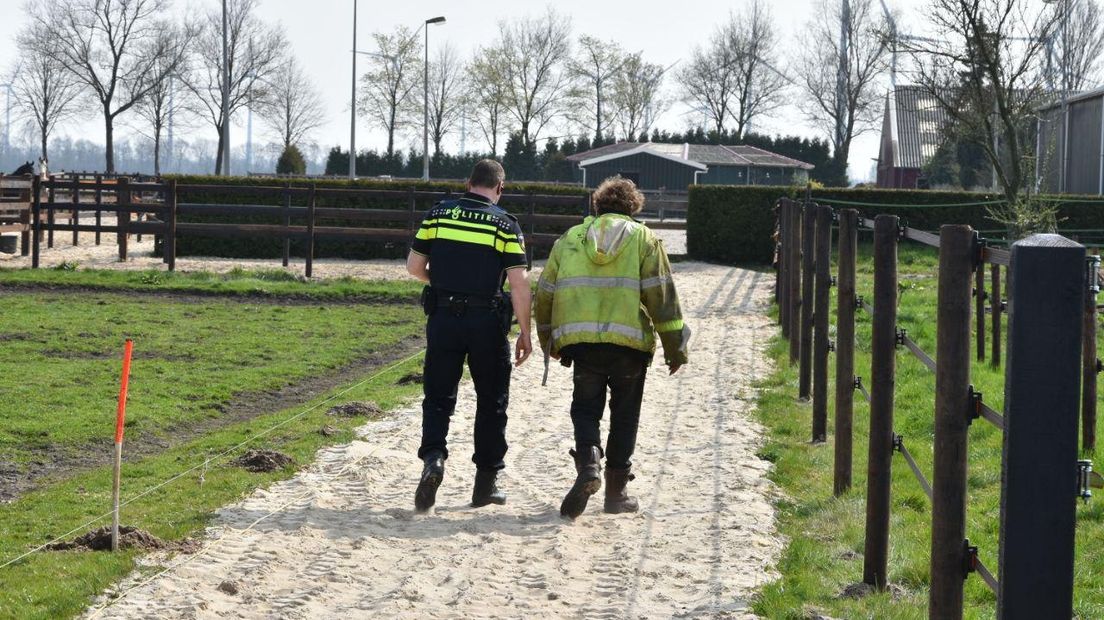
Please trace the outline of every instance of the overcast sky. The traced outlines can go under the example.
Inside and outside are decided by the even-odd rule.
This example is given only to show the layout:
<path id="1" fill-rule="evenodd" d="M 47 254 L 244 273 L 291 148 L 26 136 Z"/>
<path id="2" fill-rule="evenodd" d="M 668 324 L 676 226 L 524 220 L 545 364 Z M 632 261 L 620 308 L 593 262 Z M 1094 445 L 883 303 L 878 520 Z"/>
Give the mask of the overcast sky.
<path id="1" fill-rule="evenodd" d="M 649 0 L 558 0 L 553 6 L 571 17 L 576 35 L 585 33 L 619 42 L 628 51 L 642 51 L 648 61 L 668 65 L 688 56 L 694 45 L 707 38 L 716 25 L 724 21 L 730 11 L 738 12 L 746 0 L 699 0 L 683 3 Z M 327 123 L 313 136 L 322 147 L 348 146 L 352 24 L 352 0 L 261 0 L 259 12 L 264 19 L 284 25 L 295 56 L 312 76 L 327 105 Z M 378 2 L 359 0 L 359 48 L 371 51 L 369 35 L 374 30 L 389 31 L 400 24 L 416 28 L 427 18 L 443 14 L 448 23 L 430 28 L 430 48 L 449 40 L 465 55 L 477 46 L 490 43 L 496 37 L 496 21 L 544 12 L 545 3 L 514 0 L 430 0 L 415 2 Z M 16 32 L 28 21 L 20 9 L 23 0 L 0 0 L 0 71 L 14 65 Z M 797 36 L 816 4 L 815 0 L 771 0 L 770 4 L 784 41 L 799 42 Z M 757 122 L 753 130 L 766 133 L 826 137 L 804 119 L 796 107 L 789 105 L 773 111 L 771 117 Z M 871 132 L 858 139 L 851 152 L 850 172 L 855 181 L 868 178 L 877 149 L 877 132 Z M 700 114 L 690 115 L 685 106 L 677 105 L 660 118 L 657 126 L 678 131 L 700 122 Z M 92 119 L 68 124 L 59 133 L 103 142 L 102 120 Z M 362 118 L 358 124 L 357 148 L 384 147 L 384 135 Z M 176 0 L 175 11 L 183 15 L 187 9 L 217 6 L 216 0 Z M 231 142 L 237 147 L 244 139 L 244 117 L 232 131 Z M 468 150 L 487 148 L 469 131 Z M 921 4 L 918 0 L 897 0 L 892 4 L 904 9 Z M 37 0 L 33 5 L 39 10 L 48 10 L 52 0 Z M 254 141 L 264 140 L 259 125 L 255 123 Z M 457 151 L 459 136 L 454 136 L 447 150 Z M 217 138 L 209 127 L 198 128 L 210 138 Z M 790 59 L 784 52 L 781 64 L 785 66 Z M 408 147 L 412 139 L 405 139 L 400 144 Z M 666 87 L 671 90 L 675 85 L 671 80 Z"/>

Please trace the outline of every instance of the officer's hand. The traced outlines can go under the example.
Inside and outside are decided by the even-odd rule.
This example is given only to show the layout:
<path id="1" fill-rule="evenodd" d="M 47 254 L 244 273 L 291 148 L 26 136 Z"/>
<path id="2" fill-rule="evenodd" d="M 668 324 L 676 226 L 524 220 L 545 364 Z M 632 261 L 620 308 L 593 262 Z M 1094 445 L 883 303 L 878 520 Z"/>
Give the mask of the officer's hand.
<path id="1" fill-rule="evenodd" d="M 682 366 L 682 364 L 675 363 L 669 365 L 669 376 L 675 374 Z"/>
<path id="2" fill-rule="evenodd" d="M 531 336 L 527 333 L 523 333 L 518 336 L 515 349 L 515 366 L 520 366 L 526 361 L 532 352 Z"/>

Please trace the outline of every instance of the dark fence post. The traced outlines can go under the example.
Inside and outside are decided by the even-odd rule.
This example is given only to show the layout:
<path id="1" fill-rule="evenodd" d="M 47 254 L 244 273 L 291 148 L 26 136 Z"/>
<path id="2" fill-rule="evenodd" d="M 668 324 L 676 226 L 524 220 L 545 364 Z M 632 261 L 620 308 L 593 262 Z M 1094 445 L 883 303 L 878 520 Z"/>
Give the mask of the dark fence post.
<path id="1" fill-rule="evenodd" d="M 829 340 L 829 300 L 831 280 L 830 263 L 832 220 L 832 208 L 828 206 L 816 206 L 815 266 L 814 338 L 812 424 L 812 442 L 825 442 L 827 434 L 828 368 Z"/>
<path id="2" fill-rule="evenodd" d="M 315 239 L 314 236 L 316 205 L 316 187 L 314 183 L 311 183 L 309 196 L 307 229 L 306 250 L 305 275 L 308 279 L 312 277 Z"/>
<path id="3" fill-rule="evenodd" d="M 178 203 L 175 178 L 168 181 L 166 206 L 167 214 L 167 218 L 166 229 L 164 235 L 163 250 L 168 266 L 169 271 L 175 271 L 176 251 L 176 233 L 178 212 L 177 207 Z"/>
<path id="4" fill-rule="evenodd" d="M 986 356 L 985 343 L 985 304 L 986 300 L 985 283 L 984 263 L 978 262 L 974 269 L 975 281 L 975 296 L 976 350 L 977 360 L 983 362 Z"/>
<path id="5" fill-rule="evenodd" d="M 854 372 L 855 319 L 856 303 L 855 279 L 857 248 L 857 211 L 853 209 L 844 209 L 839 212 L 839 238 L 837 297 L 835 413 L 834 495 L 841 495 L 850 489 L 852 482 L 852 453 L 853 447 L 852 426 L 855 377 Z"/>
<path id="6" fill-rule="evenodd" d="M 801 260 L 802 230 L 802 210 L 796 202 L 791 202 L 790 215 L 789 279 L 789 292 L 788 299 L 790 307 L 788 313 L 790 324 L 790 339 L 789 354 L 790 364 L 799 363 L 800 347 L 801 283 L 802 273 Z"/>
<path id="7" fill-rule="evenodd" d="M 893 447 L 893 428 L 898 280 L 897 265 L 898 217 L 888 215 L 878 215 L 875 220 L 874 241 L 874 314 L 872 323 L 870 429 L 863 581 L 883 591 L 887 586 L 891 475 Z"/>
<path id="8" fill-rule="evenodd" d="M 131 198 L 129 188 L 129 180 L 125 177 L 117 178 L 116 201 L 117 213 L 116 217 L 117 235 L 116 233 L 119 256 L 119 260 L 123 262 L 127 261 L 128 241 L 128 233 L 130 217 Z"/>
<path id="9" fill-rule="evenodd" d="M 1085 247 L 1057 235 L 1034 235 L 1012 245 L 1010 276 L 1009 333 L 1005 383 L 1005 428 L 1002 467 L 998 618 L 1070 618 L 1073 614 L 1074 546 L 1077 449 L 1078 390 L 1085 288 Z"/>
<path id="10" fill-rule="evenodd" d="M 21 192 L 21 198 L 25 198 L 28 206 L 28 208 L 20 213 L 20 223 L 23 227 L 20 237 L 20 252 L 21 256 L 27 256 L 30 254 L 31 230 L 33 226 L 32 219 L 33 191 L 32 185 Z"/>
<path id="11" fill-rule="evenodd" d="M 54 246 L 54 237 L 55 211 L 54 206 L 56 195 L 56 190 L 54 186 L 55 179 L 55 175 L 50 175 L 48 179 L 50 183 L 47 189 L 47 201 L 49 206 L 47 208 L 47 248 L 51 250 Z"/>
<path id="12" fill-rule="evenodd" d="M 991 267 L 991 293 L 990 304 L 992 316 L 992 343 L 991 364 L 994 368 L 999 367 L 1001 360 L 1001 317 L 1003 310 L 1003 305 L 1001 287 L 1001 266 L 994 263 Z"/>
<path id="13" fill-rule="evenodd" d="M 102 184 L 103 180 L 101 174 L 96 174 L 94 178 L 96 186 L 94 196 L 94 200 L 97 208 L 95 214 L 95 246 L 101 245 L 102 210 L 100 208 L 102 204 Z"/>
<path id="14" fill-rule="evenodd" d="M 1085 299 L 1083 321 L 1083 339 L 1082 404 L 1082 446 L 1084 450 L 1095 451 L 1095 443 L 1097 408 L 1097 376 L 1099 369 L 1097 346 L 1097 294 L 1099 290 L 1098 277 L 1099 257 L 1093 256 L 1087 265 L 1088 292 Z"/>
<path id="15" fill-rule="evenodd" d="M 935 619 L 962 618 L 966 558 L 965 533 L 968 429 L 970 422 L 970 387 L 971 273 L 977 272 L 974 230 L 964 225 L 943 225 L 940 232 L 937 321 L 935 422 L 932 491 L 931 583 L 929 593 L 929 617 Z"/>
<path id="16" fill-rule="evenodd" d="M 79 246 L 79 230 L 76 229 L 79 222 L 80 184 L 80 179 L 74 176 L 72 186 L 72 193 L 71 200 L 73 207 L 71 219 L 71 223 L 74 227 L 72 234 L 72 242 L 73 246 Z"/>
<path id="17" fill-rule="evenodd" d="M 40 263 L 41 227 L 42 229 L 41 212 L 41 176 L 36 174 L 33 178 L 32 227 L 32 268 L 38 268 Z"/>
<path id="18" fill-rule="evenodd" d="M 800 339 L 799 397 L 806 400 L 810 397 L 812 373 L 812 350 L 814 299 L 815 250 L 816 206 L 807 202 L 802 208 L 802 269 Z"/>
<path id="19" fill-rule="evenodd" d="M 779 321 L 783 338 L 789 341 L 790 337 L 789 308 L 789 272 L 791 268 L 789 256 L 790 230 L 790 202 L 786 197 L 778 200 L 778 214 L 779 244 L 777 252 L 777 264 Z"/>
<path id="20" fill-rule="evenodd" d="M 282 246 L 282 264 L 285 268 L 289 266 L 290 258 L 290 243 L 291 235 L 290 231 L 291 219 L 290 211 L 291 205 L 291 199 L 290 182 L 285 181 L 284 186 L 282 208 L 284 232 Z"/>

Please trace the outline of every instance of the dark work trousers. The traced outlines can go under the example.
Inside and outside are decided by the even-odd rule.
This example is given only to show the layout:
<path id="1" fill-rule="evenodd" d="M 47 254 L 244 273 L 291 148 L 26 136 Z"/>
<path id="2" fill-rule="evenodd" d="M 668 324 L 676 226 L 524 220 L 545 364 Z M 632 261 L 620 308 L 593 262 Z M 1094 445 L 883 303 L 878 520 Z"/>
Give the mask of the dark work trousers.
<path id="1" fill-rule="evenodd" d="M 610 395 L 610 428 L 605 453 L 607 467 L 615 469 L 629 468 L 635 446 L 646 373 L 650 360 L 647 354 L 624 347 L 605 344 L 571 345 L 569 353 L 574 365 L 574 388 L 571 412 L 577 451 L 593 446 L 601 447 L 600 422 L 606 405 L 607 387 Z"/>
<path id="2" fill-rule="evenodd" d="M 446 308 L 438 308 L 428 317 L 426 330 L 427 342 L 423 385 L 424 391 L 421 447 L 417 455 L 422 459 L 430 451 L 439 450 L 448 458 L 447 437 L 451 415 L 455 408 L 458 388 L 466 358 L 477 396 L 475 419 L 473 460 L 479 469 L 503 469 L 507 445 L 505 436 L 510 378 L 512 368 L 509 344 L 500 319 L 495 311 L 485 308 L 470 308 L 459 318 Z"/>

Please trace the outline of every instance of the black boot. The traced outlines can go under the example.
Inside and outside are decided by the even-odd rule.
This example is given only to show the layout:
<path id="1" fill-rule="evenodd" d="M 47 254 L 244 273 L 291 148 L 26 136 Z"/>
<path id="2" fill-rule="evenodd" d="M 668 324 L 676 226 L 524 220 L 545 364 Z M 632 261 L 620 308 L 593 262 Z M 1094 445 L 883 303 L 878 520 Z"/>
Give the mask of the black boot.
<path id="1" fill-rule="evenodd" d="M 444 471 L 444 457 L 442 453 L 434 451 L 427 454 L 423 459 L 425 464 L 415 497 L 415 507 L 418 512 L 423 513 L 434 507 L 436 492 L 443 479 Z"/>
<path id="2" fill-rule="evenodd" d="M 628 496 L 625 490 L 627 483 L 636 478 L 627 467 L 622 469 L 607 468 L 605 471 L 606 485 L 607 483 L 604 507 L 605 512 L 615 514 L 619 513 L 636 512 L 638 508 L 638 501 L 633 497 Z"/>
<path id="3" fill-rule="evenodd" d="M 492 504 L 504 505 L 506 502 L 506 494 L 497 488 L 496 482 L 498 470 L 493 469 L 477 469 L 473 491 L 471 505 L 473 507 L 480 507 Z"/>
<path id="4" fill-rule="evenodd" d="M 600 476 L 602 452 L 598 446 L 591 446 L 578 451 L 574 450 L 569 451 L 574 458 L 577 472 L 577 477 L 574 484 L 565 497 L 560 508 L 560 514 L 573 519 L 577 518 L 585 509 L 590 496 L 596 493 L 602 485 Z"/>

